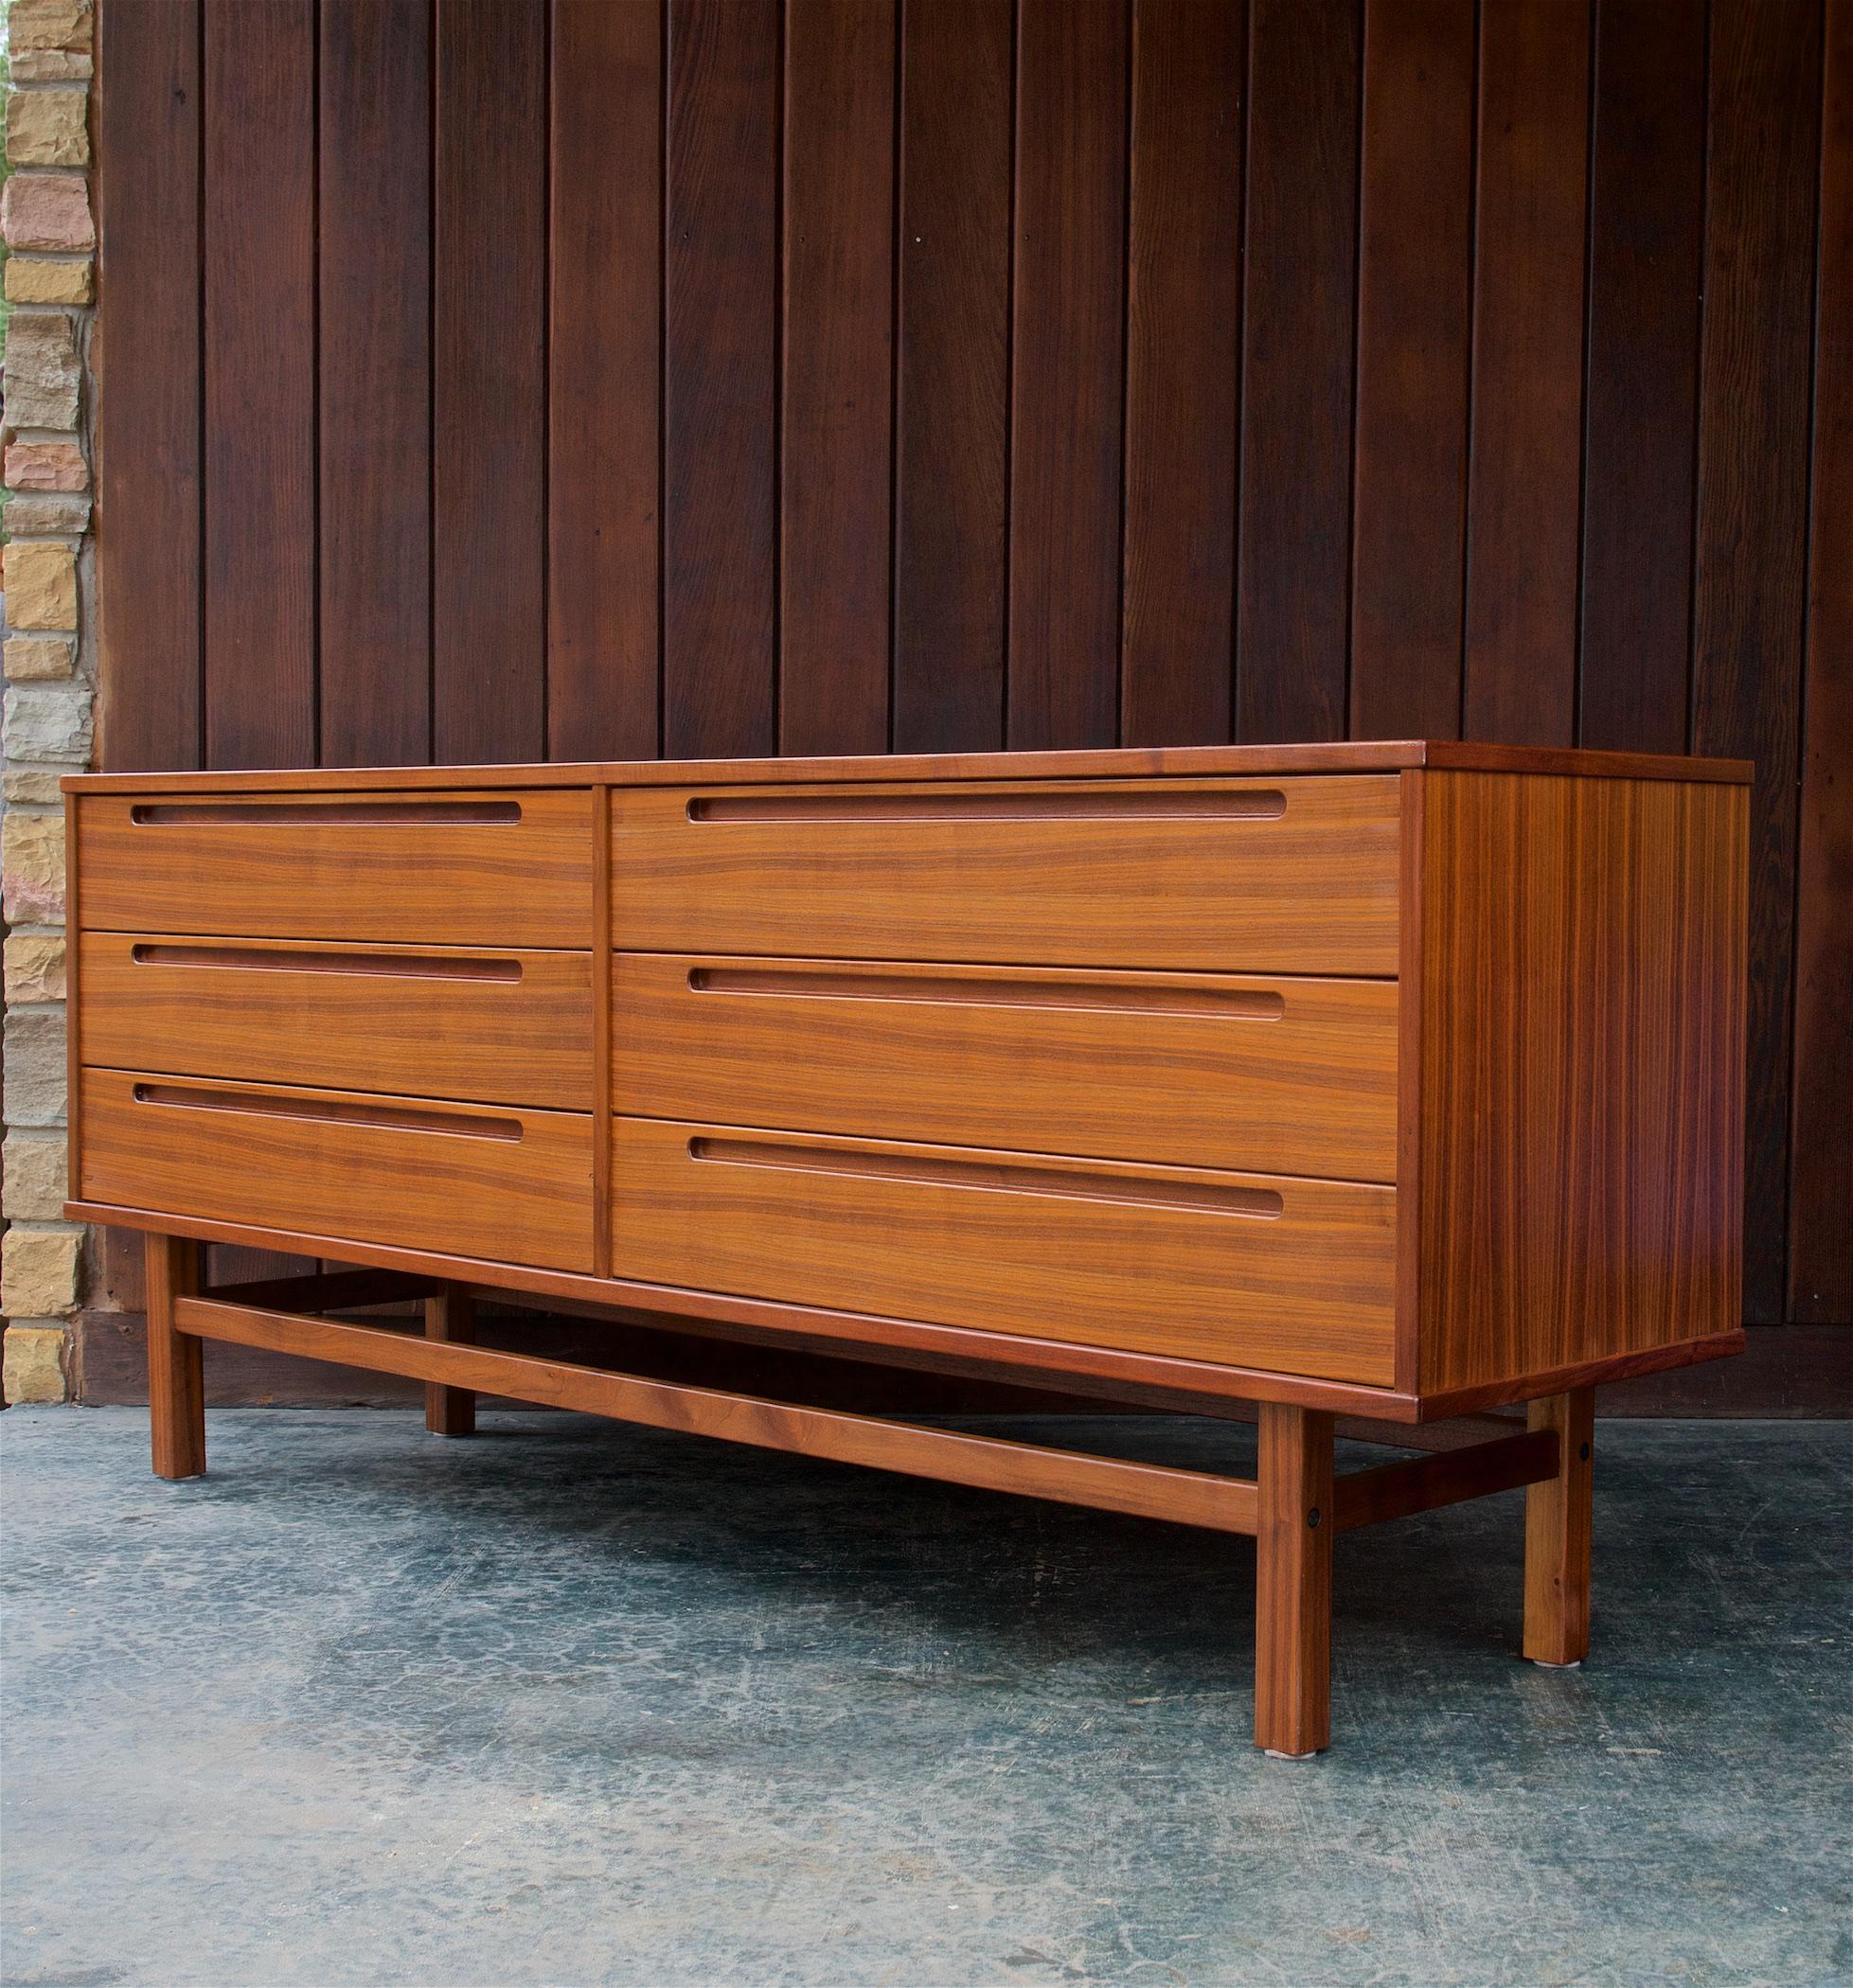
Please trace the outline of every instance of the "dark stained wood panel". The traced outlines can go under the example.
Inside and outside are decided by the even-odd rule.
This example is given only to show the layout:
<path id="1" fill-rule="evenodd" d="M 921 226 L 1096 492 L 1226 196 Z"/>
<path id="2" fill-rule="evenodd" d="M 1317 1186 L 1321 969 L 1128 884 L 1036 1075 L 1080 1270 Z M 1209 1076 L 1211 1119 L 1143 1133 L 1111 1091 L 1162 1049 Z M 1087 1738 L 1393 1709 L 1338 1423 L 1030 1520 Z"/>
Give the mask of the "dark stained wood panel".
<path id="1" fill-rule="evenodd" d="M 97 61 L 112 83 L 97 93 L 95 114 L 98 155 L 137 161 L 134 173 L 100 172 L 93 179 L 100 248 L 100 327 L 92 356 L 110 417 L 96 453 L 100 516 L 135 521 L 134 528 L 98 531 L 99 651 L 107 691 L 98 733 L 98 764 L 115 771 L 197 766 L 202 748 L 201 593 L 201 27 L 199 0 L 170 0 L 164 7 L 105 6 L 98 22 Z"/>
<path id="2" fill-rule="evenodd" d="M 897 0 L 808 0 L 786 15 L 783 189 L 783 295 L 779 534 L 780 566 L 779 751 L 790 754 L 881 753 L 888 743 L 891 614 Z"/>
<path id="3" fill-rule="evenodd" d="M 1853 1164 L 1846 1104 L 1853 1095 L 1853 4 L 1831 0 L 1826 10 L 1818 311 L 1815 345 L 1812 509 L 1797 899 L 1798 907 L 1788 1317 L 1842 1325 L 1853 1320 Z"/>
<path id="4" fill-rule="evenodd" d="M 779 14 L 775 0 L 668 0 L 664 363 L 664 748 L 670 755 L 773 753 L 775 749 L 775 497 L 778 188 Z"/>
<path id="5" fill-rule="evenodd" d="M 1346 729 L 1356 289 L 1360 9 L 1355 0 L 1252 0 L 1247 135 L 1236 737 L 1243 742 L 1342 738 Z"/>
<path id="6" fill-rule="evenodd" d="M 1004 744 L 1007 505 L 1007 425 L 1013 62 L 1011 0 L 918 0 L 903 9 L 900 147 L 900 340 L 897 422 L 893 746 L 900 751 L 986 750 Z"/>
<path id="7" fill-rule="evenodd" d="M 547 420 L 547 750 L 553 758 L 651 757 L 659 751 L 660 368 L 663 243 L 662 27 L 655 8 L 599 0 L 554 0 L 551 44 Z"/>
<path id="8" fill-rule="evenodd" d="M 276 0 L 258 9 L 209 5 L 205 15 L 204 178 L 202 209 L 205 365 L 204 645 L 205 761 L 208 766 L 240 767 L 312 763 L 316 754 L 316 389 L 314 9 L 312 0 Z"/>
<path id="9" fill-rule="evenodd" d="M 1755 760 L 1751 825 L 1751 985 L 1746 1198 L 1754 1216 L 1745 1269 L 1746 1320 L 1756 1323 L 1781 1319 L 1788 1183 L 1796 817 L 1808 504 L 1808 461 L 1819 122 L 1820 22 L 1815 9 L 1714 0 L 1711 11 L 1708 214 L 1698 497 L 1693 749 Z"/>
<path id="10" fill-rule="evenodd" d="M 417 764 L 431 757 L 430 429 L 430 108 L 431 8 L 428 0 L 340 0 L 320 9 L 318 56 L 319 567 L 319 760 L 329 766 Z"/>
<path id="11" fill-rule="evenodd" d="M 546 15 L 537 7 L 499 5 L 497 0 L 437 0 L 436 27 L 437 128 L 434 191 L 433 675 L 434 752 L 439 762 L 493 763 L 543 757 L 545 752 L 545 604 Z"/>
<path id="12" fill-rule="evenodd" d="M 1575 740 L 1576 715 L 1591 6 L 1585 0 L 1552 0 L 1550 5 L 1496 5 L 1483 9 L 1480 44 L 1474 272 L 1475 293 L 1463 713 L 1464 736 L 1515 743 L 1567 746 Z"/>
<path id="13" fill-rule="evenodd" d="M 1469 291 L 1475 24 L 1474 0 L 1367 0 L 1363 42 L 1350 731 L 1356 737 L 1458 737 L 1461 714 L 1462 569 L 1469 391 Z"/>
<path id="14" fill-rule="evenodd" d="M 1693 484 L 1704 178 L 1705 9 L 1702 0 L 1599 0 L 1596 20 L 1591 186 L 1578 744 L 1592 748 L 1678 753 L 1686 747 L 1689 699 Z"/>
<path id="15" fill-rule="evenodd" d="M 1126 744 L 1217 744 L 1230 738 L 1241 147 L 1243 9 L 1225 0 L 1133 0 L 1127 325 L 1123 643 L 1120 742 Z"/>
<path id="16" fill-rule="evenodd" d="M 1118 733 L 1128 91 L 1128 0 L 1095 0 L 1077 9 L 1066 0 L 1020 0 L 1018 23 L 1010 476 L 1010 573 L 1006 743 L 1024 750 L 1112 746 Z"/>

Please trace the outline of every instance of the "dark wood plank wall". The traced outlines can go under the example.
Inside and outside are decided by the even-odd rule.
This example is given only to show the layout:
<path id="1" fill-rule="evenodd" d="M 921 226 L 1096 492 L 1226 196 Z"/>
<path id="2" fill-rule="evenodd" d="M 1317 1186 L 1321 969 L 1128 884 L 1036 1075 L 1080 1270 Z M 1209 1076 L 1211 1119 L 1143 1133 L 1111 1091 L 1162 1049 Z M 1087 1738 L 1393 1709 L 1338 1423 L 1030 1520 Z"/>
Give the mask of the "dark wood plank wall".
<path id="1" fill-rule="evenodd" d="M 120 767 L 1008 747 L 1422 734 L 1745 754 L 1756 758 L 1748 1317 L 1853 1322 L 1853 0 L 101 0 L 101 579 L 106 763 Z"/>

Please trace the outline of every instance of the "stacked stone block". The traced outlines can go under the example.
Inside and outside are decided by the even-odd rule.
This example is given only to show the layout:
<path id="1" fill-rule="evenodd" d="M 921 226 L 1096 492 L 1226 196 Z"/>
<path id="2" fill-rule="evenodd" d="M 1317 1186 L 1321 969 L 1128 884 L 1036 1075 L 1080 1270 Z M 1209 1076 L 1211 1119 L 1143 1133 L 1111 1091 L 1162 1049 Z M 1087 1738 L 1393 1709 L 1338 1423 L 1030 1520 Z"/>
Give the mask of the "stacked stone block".
<path id="1" fill-rule="evenodd" d="M 5 1202 L 7 1224 L 0 1272 L 7 1399 L 60 1400 L 68 1393 L 71 1323 L 80 1298 L 85 1236 L 60 1216 L 65 1190 L 65 868 L 59 777 L 90 762 L 95 688 L 88 359 L 97 247 L 87 177 L 93 25 L 90 0 L 10 0 L 7 153 L 11 172 L 0 200 L 0 225 L 9 248 L 4 289 L 11 308 L 5 358 L 6 611 L 4 729 L 5 818 L 0 836 L 5 917 Z"/>

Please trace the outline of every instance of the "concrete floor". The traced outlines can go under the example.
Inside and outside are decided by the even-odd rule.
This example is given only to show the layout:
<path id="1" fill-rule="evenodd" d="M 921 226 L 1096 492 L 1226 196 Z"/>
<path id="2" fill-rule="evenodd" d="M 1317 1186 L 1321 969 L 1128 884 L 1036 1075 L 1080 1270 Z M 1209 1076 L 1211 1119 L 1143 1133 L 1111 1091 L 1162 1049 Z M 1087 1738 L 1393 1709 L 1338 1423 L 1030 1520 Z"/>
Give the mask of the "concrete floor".
<path id="1" fill-rule="evenodd" d="M 209 1418 L 210 1477 L 171 1488 L 151 1479 L 138 1412 L 12 1410 L 0 1418 L 6 1539 L 4 1980 L 20 1988 L 633 1983 L 635 1988 L 967 1988 L 989 1983 L 1281 1984 L 1826 1983 L 1853 1978 L 1853 1425 L 1605 1424 L 1598 1432 L 1596 1658 L 1578 1673 L 1519 1664 L 1520 1500 L 1510 1496 L 1347 1536 L 1338 1544 L 1334 1750 L 1304 1766 L 1266 1761 L 1249 1749 L 1252 1549 L 1247 1542 L 755 1453 L 572 1417 L 497 1413 L 476 1442 L 442 1442 L 403 1413 L 222 1411 Z M 1137 1423 L 1133 1442 L 1184 1462 L 1244 1464 L 1245 1431 Z"/>

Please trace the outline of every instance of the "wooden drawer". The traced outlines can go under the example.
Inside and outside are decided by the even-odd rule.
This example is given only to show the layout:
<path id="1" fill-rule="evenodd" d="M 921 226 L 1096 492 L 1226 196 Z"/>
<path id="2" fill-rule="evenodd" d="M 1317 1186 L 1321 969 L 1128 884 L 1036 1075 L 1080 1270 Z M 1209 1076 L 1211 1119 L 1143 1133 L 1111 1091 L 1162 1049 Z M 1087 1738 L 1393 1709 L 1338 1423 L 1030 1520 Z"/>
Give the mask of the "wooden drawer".
<path id="1" fill-rule="evenodd" d="M 592 937 L 592 803 L 584 790 L 466 792 L 85 795 L 78 808 L 80 922 L 86 928 L 198 934 L 590 949 Z"/>
<path id="2" fill-rule="evenodd" d="M 326 1091 L 235 1084 L 86 1068 L 82 1075 L 81 1198 L 180 1216 L 569 1270 L 592 1269 L 592 1121 L 589 1115 L 506 1109 Z"/>
<path id="3" fill-rule="evenodd" d="M 87 932 L 80 937 L 80 1044 L 85 1062 L 117 1068 L 589 1111 L 593 1106 L 591 955 L 586 953 L 371 945 L 333 949 L 314 942 L 222 939 Z"/>
<path id="4" fill-rule="evenodd" d="M 622 1118 L 614 1125 L 613 1274 L 668 1285 L 1375 1384 L 1392 1381 L 1395 1189 L 1258 1175 L 1152 1167 Z"/>
<path id="5" fill-rule="evenodd" d="M 1210 1166 L 1238 1160 L 1253 1170 L 1387 1182 L 1396 1179 L 1398 985 L 1394 982 L 1167 974 L 667 954 L 620 954 L 613 960 L 613 1108 L 617 1113 Z"/>
<path id="6" fill-rule="evenodd" d="M 1391 774 L 1245 781 L 1224 779 L 617 790 L 613 795 L 613 943 L 622 950 L 1390 976 L 1398 971 L 1399 777 Z"/>

